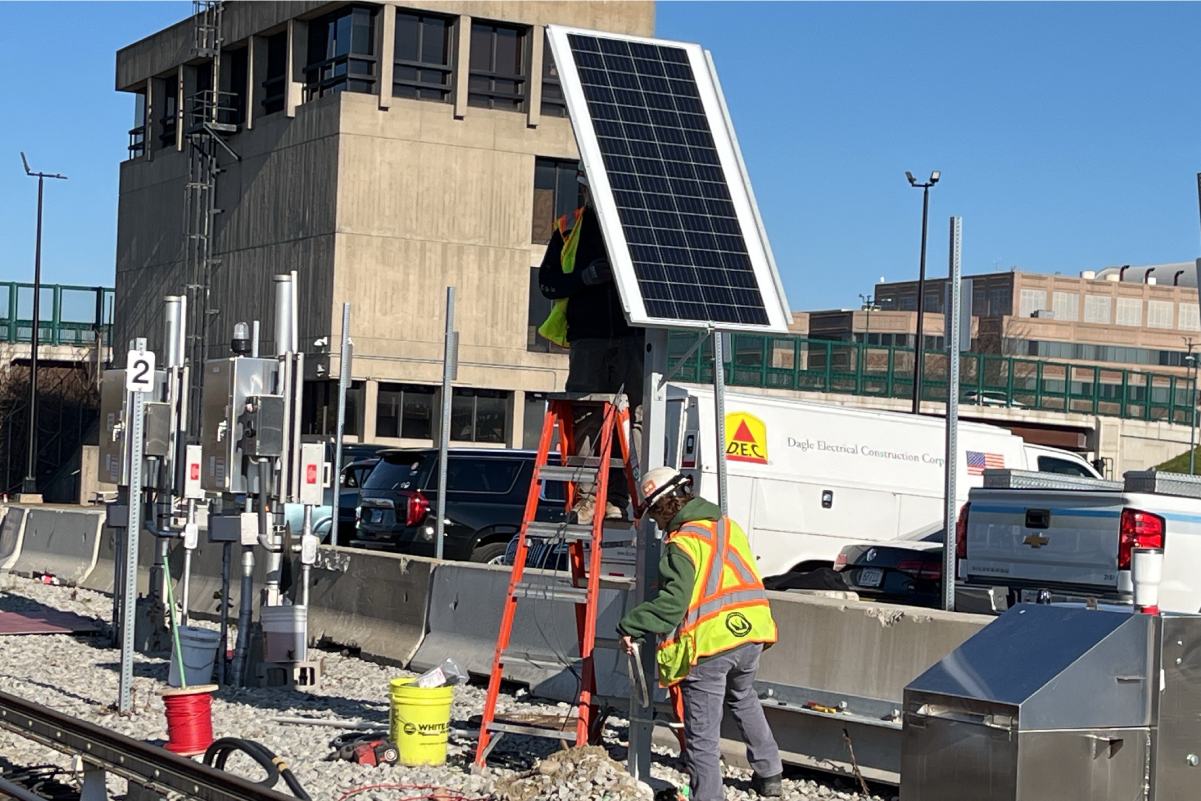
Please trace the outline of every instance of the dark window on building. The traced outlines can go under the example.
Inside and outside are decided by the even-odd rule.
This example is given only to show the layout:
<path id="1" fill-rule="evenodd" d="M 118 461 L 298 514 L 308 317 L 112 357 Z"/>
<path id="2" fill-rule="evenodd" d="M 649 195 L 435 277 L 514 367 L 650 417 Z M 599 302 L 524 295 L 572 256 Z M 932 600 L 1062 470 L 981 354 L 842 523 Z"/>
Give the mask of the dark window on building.
<path id="1" fill-rule="evenodd" d="M 517 111 L 524 111 L 526 107 L 528 77 L 528 28 L 473 21 L 472 25 L 468 103 L 472 106 Z"/>
<path id="2" fill-rule="evenodd" d="M 568 117 L 568 112 L 558 72 L 549 43 L 549 38 L 544 36 L 543 51 L 541 115 L 551 117 Z"/>
<path id="3" fill-rule="evenodd" d="M 392 95 L 397 97 L 445 102 L 450 102 L 453 85 L 453 25 L 451 20 L 443 17 L 401 10 L 397 12 L 395 38 Z"/>
<path id="4" fill-rule="evenodd" d="M 135 93 L 134 126 L 129 132 L 128 158 L 132 159 L 145 156 L 146 127 L 146 115 L 147 93 L 144 89 Z"/>
<path id="5" fill-rule="evenodd" d="M 506 391 L 468 388 L 454 388 L 452 396 L 450 439 L 455 441 L 504 444 L 510 394 Z"/>
<path id="6" fill-rule="evenodd" d="M 573 212 L 584 204 L 581 185 L 577 181 L 578 161 L 537 158 L 535 164 L 534 192 L 532 222 L 532 243 L 547 244 L 552 237 L 555 219 L 567 215 L 570 228 L 574 221 Z"/>
<path id="7" fill-rule="evenodd" d="M 375 91 L 377 66 L 374 52 L 375 38 L 375 8 L 349 7 L 312 22 L 309 26 L 308 55 L 305 71 L 305 100 L 311 100 L 332 93 L 343 91 L 370 93 Z"/>
<path id="8" fill-rule="evenodd" d="M 429 386 L 402 384 L 380 384 L 377 403 L 376 436 L 384 437 L 432 440 L 434 433 L 433 424 L 435 400 L 435 387 Z"/>
<path id="9" fill-rule="evenodd" d="M 338 380 L 322 380 L 320 381 L 305 381 L 303 389 L 301 420 L 301 434 L 308 436 L 335 437 L 337 424 Z M 362 400 L 364 392 L 364 382 L 355 380 L 348 389 L 344 431 L 345 435 L 360 436 L 362 431 Z"/>
<path id="10" fill-rule="evenodd" d="M 538 334 L 538 329 L 551 312 L 553 302 L 542 295 L 538 279 L 539 268 L 535 267 L 531 269 L 528 310 L 527 351 L 545 353 L 568 353 L 567 349 L 561 348 Z"/>
<path id="11" fill-rule="evenodd" d="M 171 147 L 175 146 L 179 112 L 178 91 L 178 78 L 174 76 L 164 81 L 164 95 L 161 107 L 163 112 L 159 122 L 161 130 L 159 137 L 160 147 Z"/>
<path id="12" fill-rule="evenodd" d="M 943 311 L 943 295 L 940 293 L 944 290 L 940 289 L 934 292 L 928 292 L 925 297 L 924 308 L 925 312 L 940 313 Z"/>
<path id="13" fill-rule="evenodd" d="M 266 76 L 262 84 L 263 92 L 262 106 L 265 114 L 271 114 L 284 110 L 287 72 L 287 31 L 267 37 L 267 53 Z"/>
<path id="14" fill-rule="evenodd" d="M 916 296 L 904 296 L 899 299 L 899 309 L 905 311 L 917 311 L 917 303 Z"/>
<path id="15" fill-rule="evenodd" d="M 248 84 L 248 47 L 235 50 L 223 51 L 223 68 L 226 74 L 223 83 L 222 109 L 219 115 L 219 121 L 226 124 L 241 125 L 245 123 L 246 115 L 246 103 Z"/>

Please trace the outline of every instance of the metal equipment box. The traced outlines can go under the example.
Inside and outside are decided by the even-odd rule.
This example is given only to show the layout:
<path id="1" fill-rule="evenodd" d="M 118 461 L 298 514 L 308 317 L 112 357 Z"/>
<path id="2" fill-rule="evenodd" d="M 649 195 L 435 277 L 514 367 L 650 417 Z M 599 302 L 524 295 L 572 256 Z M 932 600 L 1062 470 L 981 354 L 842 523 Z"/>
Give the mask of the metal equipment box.
<path id="1" fill-rule="evenodd" d="M 245 458 L 252 456 L 244 451 L 245 435 L 249 400 L 255 396 L 274 395 L 279 364 L 273 359 L 240 357 L 209 361 L 205 365 L 201 414 L 202 468 L 202 486 L 209 492 L 242 493 L 247 491 Z"/>
<path id="2" fill-rule="evenodd" d="M 1158 625 L 1156 616 L 1079 607 L 1019 605 L 985 628 L 905 687 L 901 801 L 1129 801 L 1147 798 L 1147 779 L 1152 763 L 1153 713 Z"/>
<path id="3" fill-rule="evenodd" d="M 100 391 L 99 481 L 125 486 L 128 484 L 128 467 L 126 455 L 130 442 L 130 411 L 125 376 L 127 371 L 120 369 L 104 371 Z M 166 371 L 155 371 L 155 391 L 147 398 L 144 430 L 145 456 L 167 455 L 164 449 L 160 455 L 160 437 L 164 443 L 169 436 L 162 430 L 162 425 L 170 426 L 169 414 L 164 418 L 151 411 L 154 399 L 162 397 L 167 378 Z"/>

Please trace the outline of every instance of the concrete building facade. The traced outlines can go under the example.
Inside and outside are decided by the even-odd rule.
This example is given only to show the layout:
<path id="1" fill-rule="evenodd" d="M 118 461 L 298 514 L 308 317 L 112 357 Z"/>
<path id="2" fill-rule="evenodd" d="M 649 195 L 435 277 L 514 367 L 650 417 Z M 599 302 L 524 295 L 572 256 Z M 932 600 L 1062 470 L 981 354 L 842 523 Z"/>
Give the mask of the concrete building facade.
<path id="1" fill-rule="evenodd" d="M 1185 375 L 1190 341 L 1201 355 L 1201 331 L 1194 263 L 1084 271 L 1079 277 L 1017 271 L 968 276 L 973 282 L 973 350 L 979 352 Z M 917 281 L 876 284 L 872 308 L 809 312 L 807 330 L 810 337 L 912 347 L 916 334 Z M 935 350 L 943 348 L 943 309 L 946 278 L 933 278 L 925 282 L 925 348 Z"/>
<path id="2" fill-rule="evenodd" d="M 259 319 L 271 353 L 272 275 L 297 270 L 300 282 L 300 339 L 306 354 L 305 435 L 329 436 L 334 427 L 342 303 L 350 302 L 354 389 L 347 408 L 348 433 L 362 441 L 428 446 L 437 433 L 446 287 L 456 286 L 456 327 L 460 335 L 459 374 L 452 400 L 451 441 L 489 446 L 521 446 L 541 422 L 541 393 L 563 390 L 567 359 L 530 335 L 549 306 L 531 285 L 532 269 L 541 262 L 553 217 L 575 207 L 577 148 L 543 34 L 548 23 L 641 35 L 653 35 L 653 2 L 481 2 L 477 1 L 405 3 L 226 2 L 224 9 L 220 89 L 230 94 L 229 126 L 217 181 L 211 309 L 209 357 L 224 357 L 233 323 Z M 162 341 L 162 298 L 188 291 L 183 230 L 188 169 L 184 111 L 191 96 L 208 87 L 209 61 L 193 54 L 194 21 L 186 20 L 117 52 L 116 87 L 137 97 L 129 160 L 121 164 L 114 342 L 146 335 L 154 348 Z"/>

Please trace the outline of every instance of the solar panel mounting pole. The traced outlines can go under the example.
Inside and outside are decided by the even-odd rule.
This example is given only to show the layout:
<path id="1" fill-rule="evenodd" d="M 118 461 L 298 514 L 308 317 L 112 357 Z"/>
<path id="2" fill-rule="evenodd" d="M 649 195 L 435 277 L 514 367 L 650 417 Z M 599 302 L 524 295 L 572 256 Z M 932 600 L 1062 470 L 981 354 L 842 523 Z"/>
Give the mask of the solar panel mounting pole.
<path id="1" fill-rule="evenodd" d="M 957 481 L 959 459 L 958 436 L 958 403 L 959 399 L 961 328 L 964 324 L 960 299 L 961 291 L 961 250 L 962 218 L 952 217 L 950 221 L 949 275 L 950 291 L 950 329 L 945 334 L 948 370 L 946 412 L 944 513 L 943 594 L 943 608 L 952 612 L 955 606 L 956 566 Z"/>
<path id="2" fill-rule="evenodd" d="M 725 388 L 724 366 L 725 360 L 725 334 L 720 331 L 713 331 L 714 364 L 714 382 L 716 433 L 716 466 L 718 486 L 719 505 L 723 516 L 728 514 L 726 449 L 727 447 L 724 392 Z"/>
<path id="3" fill-rule="evenodd" d="M 646 328 L 645 333 L 643 419 L 639 469 L 641 475 L 665 464 L 663 444 L 666 437 L 666 386 L 662 379 L 667 370 L 668 333 L 666 329 Z M 639 694 L 631 689 L 630 695 L 628 771 L 635 779 L 646 781 L 650 776 L 655 693 L 650 693 L 649 704 L 642 707 Z M 658 566 L 662 544 L 661 533 L 648 515 L 644 514 L 636 542 L 635 603 L 652 599 L 657 594 Z M 656 650 L 652 646 L 639 650 L 647 688 L 658 688 Z M 635 481 L 640 483 L 640 474 L 635 474 Z"/>

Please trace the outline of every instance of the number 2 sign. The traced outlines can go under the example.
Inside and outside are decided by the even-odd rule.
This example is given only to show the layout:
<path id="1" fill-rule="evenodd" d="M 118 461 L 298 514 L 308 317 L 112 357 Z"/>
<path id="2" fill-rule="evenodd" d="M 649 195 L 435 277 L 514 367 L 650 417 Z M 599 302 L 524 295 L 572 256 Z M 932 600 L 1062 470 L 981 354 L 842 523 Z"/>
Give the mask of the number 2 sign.
<path id="1" fill-rule="evenodd" d="M 156 358 L 153 351 L 146 351 L 130 350 L 128 354 L 126 364 L 126 389 L 130 392 L 150 393 L 153 389 Z"/>

